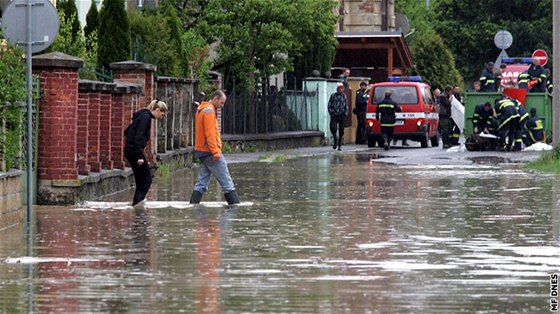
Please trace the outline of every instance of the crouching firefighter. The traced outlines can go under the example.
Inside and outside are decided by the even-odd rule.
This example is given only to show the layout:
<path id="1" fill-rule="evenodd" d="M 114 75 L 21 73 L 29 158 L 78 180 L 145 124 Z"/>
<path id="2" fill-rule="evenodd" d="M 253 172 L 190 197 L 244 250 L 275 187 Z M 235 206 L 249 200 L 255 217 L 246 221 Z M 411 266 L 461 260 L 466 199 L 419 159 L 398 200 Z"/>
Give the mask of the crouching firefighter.
<path id="1" fill-rule="evenodd" d="M 542 119 L 537 115 L 537 111 L 534 107 L 530 109 L 530 117 L 525 124 L 525 129 L 527 136 L 524 138 L 526 146 L 530 146 L 537 142 L 544 142 L 544 129 Z"/>
<path id="2" fill-rule="evenodd" d="M 500 149 L 510 151 L 519 127 L 519 114 L 516 108 L 515 103 L 512 99 L 502 97 L 495 100 L 495 111 L 497 115 L 498 120 L 498 132 L 500 140 Z M 507 137 L 507 146 L 506 143 L 506 135 Z"/>
<path id="3" fill-rule="evenodd" d="M 522 142 L 523 138 L 525 135 L 525 125 L 529 117 L 529 114 L 522 103 L 516 99 L 511 100 L 515 103 L 516 109 L 519 115 L 519 125 L 516 132 L 515 136 L 515 140 L 514 151 L 520 151 L 522 148 Z"/>

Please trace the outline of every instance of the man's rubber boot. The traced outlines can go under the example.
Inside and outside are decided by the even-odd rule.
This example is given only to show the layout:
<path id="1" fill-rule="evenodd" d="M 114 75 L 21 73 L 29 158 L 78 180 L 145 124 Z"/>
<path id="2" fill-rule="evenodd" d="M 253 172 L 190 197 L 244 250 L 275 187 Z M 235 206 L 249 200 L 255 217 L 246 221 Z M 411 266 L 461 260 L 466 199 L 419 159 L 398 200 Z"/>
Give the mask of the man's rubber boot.
<path id="1" fill-rule="evenodd" d="M 333 149 L 336 149 L 337 147 L 337 139 L 336 135 L 334 136 L 333 137 Z"/>
<path id="2" fill-rule="evenodd" d="M 199 204 L 202 198 L 203 194 L 201 192 L 194 190 L 191 195 L 190 201 L 190 204 Z"/>
<path id="3" fill-rule="evenodd" d="M 233 191 L 226 193 L 224 196 L 228 204 L 228 205 L 239 204 L 240 202 L 239 197 L 235 189 Z"/>

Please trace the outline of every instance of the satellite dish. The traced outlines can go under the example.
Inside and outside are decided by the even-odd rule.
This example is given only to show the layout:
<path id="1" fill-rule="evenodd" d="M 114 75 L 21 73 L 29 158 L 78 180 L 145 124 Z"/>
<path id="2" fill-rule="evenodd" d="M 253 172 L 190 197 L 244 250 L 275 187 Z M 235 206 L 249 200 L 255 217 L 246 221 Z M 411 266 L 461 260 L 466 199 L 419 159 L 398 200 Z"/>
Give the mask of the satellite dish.
<path id="1" fill-rule="evenodd" d="M 56 8 L 47 0 L 34 0 L 31 9 L 31 41 L 33 44 L 31 48 L 32 53 L 43 51 L 52 44 L 59 31 L 59 20 Z M 7 8 L 3 11 L 1 28 L 3 36 L 13 45 L 20 45 L 25 47 L 27 43 L 27 8 L 28 0 L 15 0 L 9 4 Z"/>
<path id="2" fill-rule="evenodd" d="M 513 42 L 513 38 L 510 32 L 509 32 L 505 30 L 501 30 L 496 33 L 494 37 L 494 42 L 497 48 L 502 49 L 507 49 L 511 46 Z"/>
<path id="3" fill-rule="evenodd" d="M 395 27 L 401 31 L 404 35 L 408 34 L 410 28 L 408 19 L 406 15 L 401 13 L 397 13 L 395 16 Z"/>

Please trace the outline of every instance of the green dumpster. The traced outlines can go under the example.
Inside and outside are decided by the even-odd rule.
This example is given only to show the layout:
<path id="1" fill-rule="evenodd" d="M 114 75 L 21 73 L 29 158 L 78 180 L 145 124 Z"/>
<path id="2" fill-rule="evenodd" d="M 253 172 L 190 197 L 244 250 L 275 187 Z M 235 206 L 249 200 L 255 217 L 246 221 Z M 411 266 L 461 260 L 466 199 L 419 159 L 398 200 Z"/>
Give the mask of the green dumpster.
<path id="1" fill-rule="evenodd" d="M 527 93 L 525 107 L 528 113 L 534 106 L 537 110 L 537 114 L 542 118 L 544 127 L 546 131 L 547 142 L 552 141 L 552 101 L 550 95 L 546 93 Z M 494 100 L 502 95 L 496 91 L 495 93 L 483 92 L 467 92 L 465 96 L 465 128 L 464 132 L 465 138 L 472 136 L 473 130 L 473 125 L 472 120 L 475 107 L 479 104 L 487 101 L 491 103 L 494 108 Z"/>

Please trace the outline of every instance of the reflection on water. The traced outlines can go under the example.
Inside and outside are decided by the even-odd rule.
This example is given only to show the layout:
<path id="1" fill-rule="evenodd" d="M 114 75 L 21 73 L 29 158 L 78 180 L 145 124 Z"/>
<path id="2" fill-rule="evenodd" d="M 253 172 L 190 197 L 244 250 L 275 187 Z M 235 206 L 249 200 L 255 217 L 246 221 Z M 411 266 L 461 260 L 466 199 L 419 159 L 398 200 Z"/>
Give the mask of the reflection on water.
<path id="1" fill-rule="evenodd" d="M 119 195 L 110 201 L 122 201 L 106 208 L 42 208 L 37 211 L 37 231 L 33 258 L 28 258 L 21 230 L 13 228 L 0 233 L 0 312 L 12 313 L 29 311 L 67 313 L 90 312 L 129 313 L 392 313 L 415 312 L 437 313 L 476 312 L 540 313 L 549 312 L 549 274 L 560 272 L 560 218 L 557 181 L 554 176 L 529 173 L 514 167 L 501 168 L 491 164 L 464 166 L 399 166 L 375 163 L 375 156 L 358 154 L 296 159 L 278 163 L 234 164 L 231 171 L 243 199 L 252 202 L 252 206 L 229 207 L 216 205 L 222 198 L 219 187 L 214 182 L 205 198 L 209 206 L 190 206 L 185 203 L 160 204 L 138 212 L 122 204 L 130 195 Z M 187 200 L 196 177 L 189 170 L 174 173 L 172 181 L 158 183 L 150 195 L 153 200 L 178 202 Z"/>

